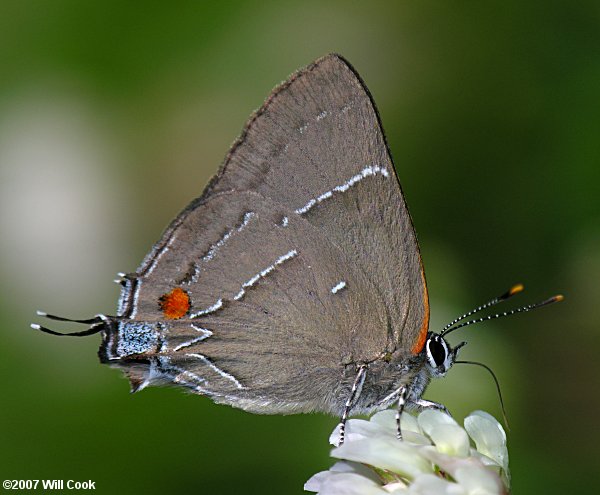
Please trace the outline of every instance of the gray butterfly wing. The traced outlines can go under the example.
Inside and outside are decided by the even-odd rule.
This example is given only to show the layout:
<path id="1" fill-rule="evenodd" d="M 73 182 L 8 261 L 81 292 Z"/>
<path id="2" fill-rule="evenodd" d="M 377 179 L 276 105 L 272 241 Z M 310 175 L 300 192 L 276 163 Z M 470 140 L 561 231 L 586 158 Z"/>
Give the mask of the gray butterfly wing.
<path id="1" fill-rule="evenodd" d="M 256 191 L 293 211 L 324 232 L 329 240 L 338 246 L 354 266 L 369 277 L 385 302 L 394 328 L 387 350 L 408 349 L 414 354 L 419 352 L 424 344 L 429 322 L 428 296 L 417 240 L 386 143 L 375 106 L 366 87 L 352 67 L 340 56 L 333 54 L 323 58 L 297 73 L 275 90 L 251 119 L 239 139 L 233 146 L 221 170 L 204 195 L 233 190 L 249 190 Z"/>
<path id="2" fill-rule="evenodd" d="M 133 381 L 146 383 L 151 377 L 178 382 L 217 400 L 260 412 L 326 410 L 341 386 L 347 385 L 346 368 L 353 364 L 381 359 L 385 353 L 397 351 L 416 354 L 422 349 L 428 325 L 427 293 L 417 242 L 374 105 L 363 83 L 343 59 L 331 54 L 299 72 L 273 92 L 263 107 L 256 113 L 229 154 L 221 170 L 200 198 L 191 203 L 173 222 L 133 276 L 127 278 L 117 314 L 126 322 L 153 322 L 162 328 L 160 351 L 152 357 L 150 371 L 131 368 L 128 372 Z M 190 298 L 183 307 L 178 305 L 170 317 L 162 303 L 180 289 Z"/>
<path id="3" fill-rule="evenodd" d="M 161 328 L 159 351 L 146 354 L 157 368 L 137 378 L 165 379 L 184 385 L 215 400 L 258 412 L 295 412 L 316 410 L 338 413 L 339 396 L 347 396 L 345 377 L 354 378 L 356 362 L 371 362 L 381 357 L 389 340 L 388 329 L 390 324 L 383 302 L 374 286 L 319 229 L 300 216 L 254 192 L 231 192 L 212 195 L 187 212 L 184 221 L 170 231 L 162 249 L 139 278 L 131 296 L 134 307 L 130 317 L 149 326 L 155 321 Z M 185 314 L 173 319 L 167 319 L 158 302 L 174 289 L 182 289 L 189 298 L 190 305 Z M 132 339 L 123 332 L 119 338 Z M 121 348 L 134 346 L 121 342 Z M 137 356 L 123 356 L 134 361 Z"/>

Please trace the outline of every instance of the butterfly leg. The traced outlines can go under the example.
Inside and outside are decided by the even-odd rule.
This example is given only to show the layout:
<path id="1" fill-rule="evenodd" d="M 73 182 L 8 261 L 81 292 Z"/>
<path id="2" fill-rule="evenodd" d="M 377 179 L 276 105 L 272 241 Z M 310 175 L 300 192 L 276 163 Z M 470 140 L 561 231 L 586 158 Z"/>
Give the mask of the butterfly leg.
<path id="1" fill-rule="evenodd" d="M 399 388 L 398 401 L 398 405 L 395 418 L 396 422 L 397 433 L 396 435 L 399 440 L 403 439 L 402 435 L 401 426 L 401 416 L 404 410 L 406 403 L 406 398 L 408 393 L 408 389 L 405 385 Z"/>
<path id="2" fill-rule="evenodd" d="M 397 410 L 395 418 L 396 419 L 397 435 L 398 440 L 402 440 L 401 425 L 401 416 L 407 404 L 411 407 L 415 404 L 412 400 L 408 399 L 408 388 L 406 385 L 402 385 L 379 402 L 379 407 L 383 408 L 387 408 L 395 401 L 397 401 Z"/>
<path id="3" fill-rule="evenodd" d="M 397 439 L 402 440 L 403 438 L 401 428 L 401 416 L 408 402 L 409 407 L 422 411 L 426 409 L 433 409 L 441 411 L 451 416 L 447 408 L 442 404 L 423 399 L 407 400 L 408 393 L 408 389 L 405 385 L 398 389 L 398 398 L 396 415 Z"/>
<path id="4" fill-rule="evenodd" d="M 412 402 L 412 403 L 418 411 L 422 411 L 426 409 L 433 409 L 441 411 L 450 416 L 451 415 L 448 409 L 442 404 L 436 402 L 430 401 L 423 399 L 418 399 Z"/>
<path id="5" fill-rule="evenodd" d="M 339 440 L 338 446 L 343 444 L 345 439 L 345 426 L 351 409 L 354 404 L 355 400 L 360 393 L 366 376 L 367 365 L 360 365 L 358 369 L 357 375 L 353 383 L 350 395 L 346 401 L 343 413 L 340 421 Z"/>

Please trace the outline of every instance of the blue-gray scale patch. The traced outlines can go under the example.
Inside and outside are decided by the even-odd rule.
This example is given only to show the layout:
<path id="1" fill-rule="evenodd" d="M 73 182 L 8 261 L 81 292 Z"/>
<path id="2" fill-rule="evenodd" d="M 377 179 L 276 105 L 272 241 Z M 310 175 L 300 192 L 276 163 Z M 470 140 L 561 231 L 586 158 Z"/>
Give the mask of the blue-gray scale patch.
<path id="1" fill-rule="evenodd" d="M 119 339 L 117 347 L 117 355 L 120 357 L 136 354 L 144 353 L 155 349 L 158 342 L 158 333 L 154 330 L 152 325 L 140 322 L 119 322 Z"/>

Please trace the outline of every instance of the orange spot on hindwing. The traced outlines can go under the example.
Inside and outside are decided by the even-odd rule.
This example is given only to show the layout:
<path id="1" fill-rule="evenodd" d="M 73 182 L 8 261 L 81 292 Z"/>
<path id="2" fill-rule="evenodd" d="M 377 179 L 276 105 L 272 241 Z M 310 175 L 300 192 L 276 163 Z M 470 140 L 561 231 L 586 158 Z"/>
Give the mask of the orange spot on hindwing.
<path id="1" fill-rule="evenodd" d="M 170 292 L 163 295 L 159 298 L 159 305 L 164 315 L 168 319 L 178 319 L 184 316 L 189 310 L 191 305 L 189 296 L 185 291 L 178 287 L 176 287 Z"/>

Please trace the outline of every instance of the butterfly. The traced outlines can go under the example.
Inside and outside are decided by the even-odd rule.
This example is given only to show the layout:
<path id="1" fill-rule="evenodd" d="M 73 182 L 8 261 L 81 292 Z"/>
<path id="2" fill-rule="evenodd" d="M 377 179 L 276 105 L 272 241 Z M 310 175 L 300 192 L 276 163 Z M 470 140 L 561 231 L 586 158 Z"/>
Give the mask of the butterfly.
<path id="1" fill-rule="evenodd" d="M 397 403 L 399 408 L 446 408 L 421 397 L 431 378 L 446 375 L 463 344 L 451 348 L 441 333 L 430 332 L 428 292 L 418 243 L 376 108 L 369 91 L 353 67 L 339 55 L 330 54 L 301 69 L 273 91 L 259 110 L 251 117 L 220 168 L 199 198 L 191 202 L 172 222 L 134 273 L 122 274 L 120 299 L 116 316 L 101 315 L 87 320 L 70 320 L 92 325 L 78 335 L 101 333 L 100 361 L 123 370 L 135 392 L 151 385 L 177 385 L 221 403 L 262 414 L 322 412 L 341 417 L 340 442 L 344 440 L 344 426 L 350 413 L 370 413 Z M 521 291 L 519 285 L 476 310 L 484 309 Z M 454 321 L 444 332 L 449 332 L 473 311 Z M 38 324 L 33 327 L 57 334 Z M 40 313 L 53 319 L 67 319 Z"/>

